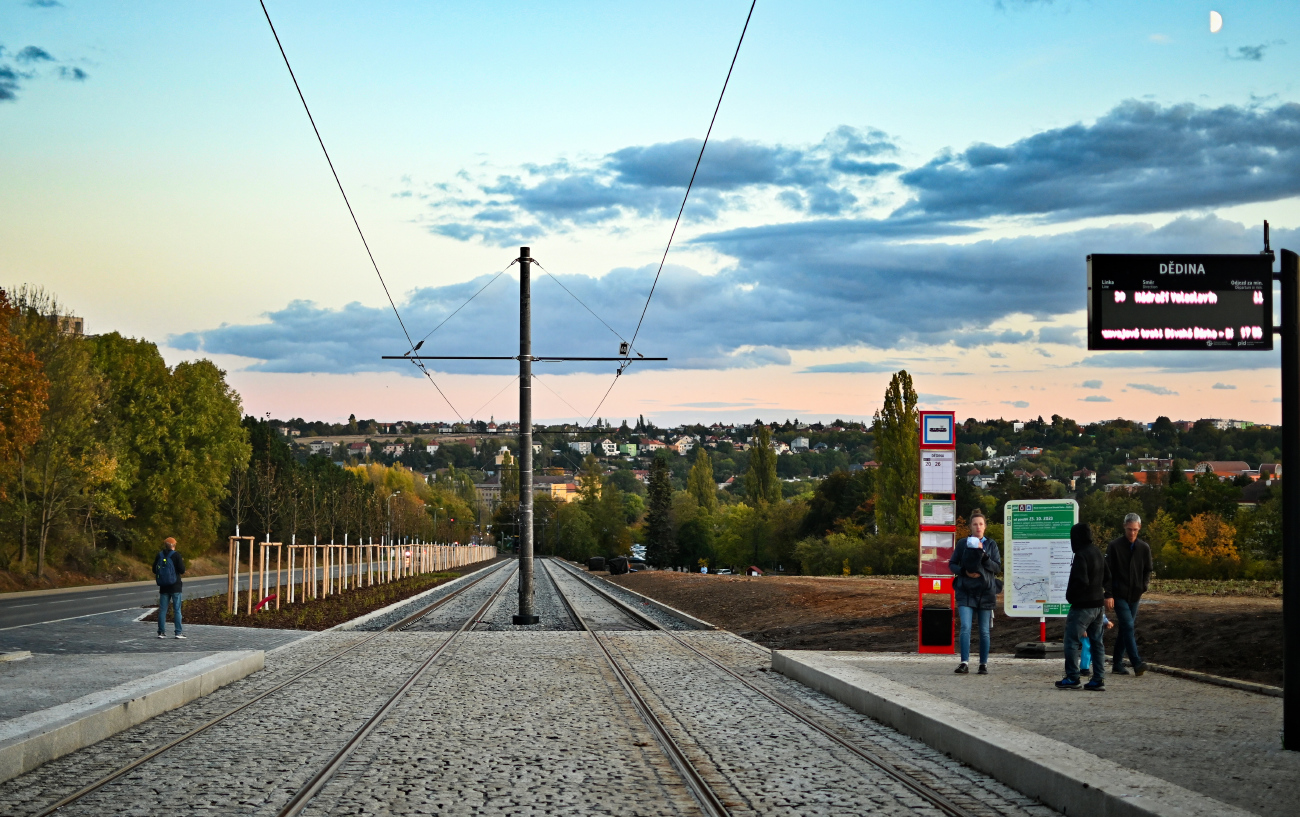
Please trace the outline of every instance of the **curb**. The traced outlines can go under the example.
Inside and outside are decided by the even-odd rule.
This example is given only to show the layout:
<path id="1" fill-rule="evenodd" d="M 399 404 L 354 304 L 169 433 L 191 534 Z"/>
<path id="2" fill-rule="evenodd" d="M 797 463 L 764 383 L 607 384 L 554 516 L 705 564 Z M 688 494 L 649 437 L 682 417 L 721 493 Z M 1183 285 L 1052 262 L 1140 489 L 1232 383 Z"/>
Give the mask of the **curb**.
<path id="1" fill-rule="evenodd" d="M 570 563 L 582 571 L 584 575 L 596 580 L 606 583 L 638 598 L 641 602 L 669 615 L 673 616 L 693 625 L 696 629 L 716 631 L 721 628 L 678 609 L 641 594 L 636 591 L 613 582 L 608 579 L 589 572 L 585 567 L 577 563 Z"/>
<path id="2" fill-rule="evenodd" d="M 860 712 L 930 746 L 1071 817 L 1250 817 L 1251 813 L 1155 777 L 1135 771 L 1062 742 L 1048 738 L 849 665 L 823 653 L 808 651 L 773 651 L 772 670 L 826 694 Z"/>
<path id="3" fill-rule="evenodd" d="M 218 653 L 106 690 L 99 691 L 67 703 L 0 723 L 0 782 L 12 779 L 49 761 L 93 744 L 162 713 L 182 706 L 263 668 L 264 652 L 251 650 Z"/>
<path id="4" fill-rule="evenodd" d="M 441 591 L 466 580 L 486 570 L 492 569 L 500 565 L 500 559 L 471 573 L 464 574 L 448 582 L 436 585 L 426 590 L 382 608 L 341 623 L 320 632 L 331 632 L 351 630 L 368 621 L 424 598 L 435 592 Z"/>
<path id="5" fill-rule="evenodd" d="M 1164 674 L 1189 680 L 1231 688 L 1263 695 L 1280 698 L 1284 696 L 1283 688 L 1264 684 L 1233 679 L 1202 672 L 1164 665 L 1160 665 L 1148 662 L 1147 666 L 1150 670 Z"/>

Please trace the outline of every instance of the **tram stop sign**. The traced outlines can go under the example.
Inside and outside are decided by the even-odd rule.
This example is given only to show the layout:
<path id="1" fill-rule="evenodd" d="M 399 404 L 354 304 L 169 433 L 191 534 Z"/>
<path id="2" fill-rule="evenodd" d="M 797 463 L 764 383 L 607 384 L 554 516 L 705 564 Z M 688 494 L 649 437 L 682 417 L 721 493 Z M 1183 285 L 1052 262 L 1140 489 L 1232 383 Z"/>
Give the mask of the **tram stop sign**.
<path id="1" fill-rule="evenodd" d="M 1268 255 L 1172 255 L 1094 254 L 1087 256 L 1088 294 L 1088 350 L 1273 350 L 1273 289 L 1272 258 Z"/>

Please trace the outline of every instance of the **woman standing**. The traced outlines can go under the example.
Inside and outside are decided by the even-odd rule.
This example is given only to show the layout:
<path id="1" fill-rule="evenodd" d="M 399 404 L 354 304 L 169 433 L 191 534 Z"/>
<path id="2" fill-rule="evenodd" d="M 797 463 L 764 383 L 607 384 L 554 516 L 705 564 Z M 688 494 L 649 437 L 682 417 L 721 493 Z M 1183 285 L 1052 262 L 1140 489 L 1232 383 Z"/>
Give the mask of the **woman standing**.
<path id="1" fill-rule="evenodd" d="M 991 622 L 997 594 L 996 576 L 1001 570 L 1000 554 L 996 542 L 984 535 L 987 524 L 983 512 L 977 508 L 971 513 L 969 525 L 971 535 L 958 541 L 948 566 L 955 576 L 953 584 L 960 624 L 960 640 L 961 662 L 954 672 L 961 674 L 969 673 L 970 642 L 973 619 L 978 615 L 980 642 L 980 657 L 978 674 L 986 676 L 990 639 Z"/>

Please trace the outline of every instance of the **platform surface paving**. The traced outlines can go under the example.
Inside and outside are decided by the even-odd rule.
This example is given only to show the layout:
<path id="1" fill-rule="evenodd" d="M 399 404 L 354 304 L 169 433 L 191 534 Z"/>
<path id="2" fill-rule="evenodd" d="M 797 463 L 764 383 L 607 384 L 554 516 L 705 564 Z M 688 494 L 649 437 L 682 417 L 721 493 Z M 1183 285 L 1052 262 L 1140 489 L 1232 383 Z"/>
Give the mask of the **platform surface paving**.
<path id="1" fill-rule="evenodd" d="M 1141 677 L 1107 675 L 1106 692 L 1060 691 L 1052 684 L 1063 676 L 1063 662 L 992 657 L 989 676 L 954 675 L 955 658 L 904 654 L 827 652 L 830 656 L 893 681 L 1076 747 L 1191 790 L 1268 817 L 1292 817 L 1300 813 L 1300 753 L 1281 749 L 1281 699 L 1149 672 Z"/>

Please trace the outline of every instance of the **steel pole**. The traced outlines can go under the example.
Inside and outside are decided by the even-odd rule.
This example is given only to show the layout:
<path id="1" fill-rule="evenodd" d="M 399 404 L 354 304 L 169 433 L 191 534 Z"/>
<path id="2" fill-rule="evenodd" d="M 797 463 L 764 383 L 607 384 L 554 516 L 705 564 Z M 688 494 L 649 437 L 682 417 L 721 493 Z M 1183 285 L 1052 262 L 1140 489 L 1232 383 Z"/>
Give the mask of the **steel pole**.
<path id="1" fill-rule="evenodd" d="M 515 625 L 527 625 L 539 623 L 539 617 L 534 614 L 533 537 L 533 454 L 532 445 L 531 356 L 530 247 L 521 247 L 519 260 L 520 270 L 520 338 L 519 369 L 520 409 L 519 426 L 519 484 L 520 498 L 519 521 L 519 613 L 512 618 Z"/>
<path id="2" fill-rule="evenodd" d="M 1300 255 L 1285 249 L 1281 251 L 1281 337 L 1282 460 L 1284 467 L 1282 485 L 1284 690 L 1283 711 L 1283 745 L 1286 750 L 1300 751 Z"/>

